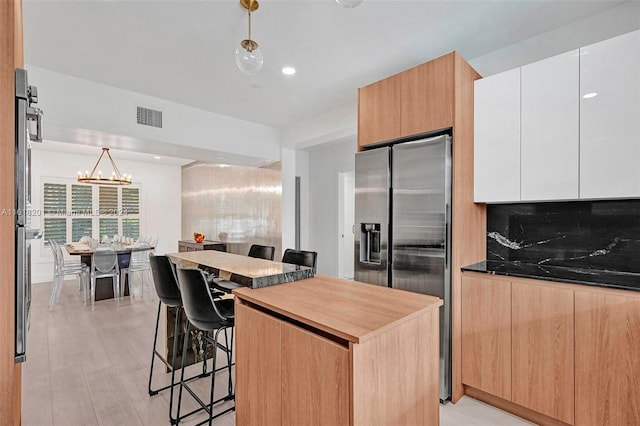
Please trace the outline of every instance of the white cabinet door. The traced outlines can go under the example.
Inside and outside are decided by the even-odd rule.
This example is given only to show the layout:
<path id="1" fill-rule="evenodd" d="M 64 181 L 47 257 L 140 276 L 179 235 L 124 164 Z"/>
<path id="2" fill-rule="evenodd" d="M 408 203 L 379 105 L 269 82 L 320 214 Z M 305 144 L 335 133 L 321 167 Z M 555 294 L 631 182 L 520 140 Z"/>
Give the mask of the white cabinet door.
<path id="1" fill-rule="evenodd" d="M 521 67 L 521 199 L 529 201 L 542 200 L 567 200 L 578 199 L 579 120 L 579 59 L 578 50 L 569 52 Z"/>
<path id="2" fill-rule="evenodd" d="M 640 30 L 585 47 L 580 50 L 580 198 L 597 198 L 640 197 Z"/>
<path id="3" fill-rule="evenodd" d="M 520 200 L 520 69 L 515 69 L 475 81 L 474 104 L 474 197 L 476 202 L 511 202 Z"/>

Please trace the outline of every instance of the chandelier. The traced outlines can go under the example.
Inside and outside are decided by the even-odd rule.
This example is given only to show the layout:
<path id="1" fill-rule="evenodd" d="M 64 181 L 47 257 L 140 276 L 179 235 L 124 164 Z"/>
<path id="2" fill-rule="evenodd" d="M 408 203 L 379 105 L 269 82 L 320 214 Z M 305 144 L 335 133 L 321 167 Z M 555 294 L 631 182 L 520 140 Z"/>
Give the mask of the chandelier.
<path id="1" fill-rule="evenodd" d="M 249 75 L 257 73 L 261 68 L 263 64 L 263 55 L 259 47 L 258 43 L 251 39 L 251 14 L 259 8 L 259 4 L 257 0 L 240 0 L 240 5 L 248 11 L 248 38 L 241 41 L 240 46 L 237 48 L 235 53 L 237 66 L 242 72 Z"/>
<path id="2" fill-rule="evenodd" d="M 128 185 L 132 183 L 132 175 L 121 174 L 109 152 L 109 148 L 102 148 L 102 152 L 98 160 L 90 173 L 87 170 L 83 175 L 79 170 L 77 177 L 77 181 L 83 183 L 113 185 Z M 111 176 L 103 176 L 101 170 L 98 170 L 98 166 L 106 154 L 110 162 L 113 170 Z M 96 175 L 96 170 L 98 171 Z"/>

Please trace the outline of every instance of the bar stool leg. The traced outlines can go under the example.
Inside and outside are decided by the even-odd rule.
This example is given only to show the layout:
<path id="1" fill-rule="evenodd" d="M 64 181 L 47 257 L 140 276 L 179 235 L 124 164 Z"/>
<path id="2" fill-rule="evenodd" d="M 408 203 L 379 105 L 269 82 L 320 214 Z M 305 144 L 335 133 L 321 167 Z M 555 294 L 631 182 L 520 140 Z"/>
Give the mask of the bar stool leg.
<path id="1" fill-rule="evenodd" d="M 175 424 L 178 425 L 180 420 L 181 401 L 183 390 L 184 377 L 185 365 L 185 361 L 187 353 L 188 345 L 188 337 L 190 329 L 190 323 L 187 319 L 186 323 L 185 328 L 183 348 L 181 364 L 181 368 L 180 387 L 178 397 L 178 402 L 177 409 L 176 420 Z"/>

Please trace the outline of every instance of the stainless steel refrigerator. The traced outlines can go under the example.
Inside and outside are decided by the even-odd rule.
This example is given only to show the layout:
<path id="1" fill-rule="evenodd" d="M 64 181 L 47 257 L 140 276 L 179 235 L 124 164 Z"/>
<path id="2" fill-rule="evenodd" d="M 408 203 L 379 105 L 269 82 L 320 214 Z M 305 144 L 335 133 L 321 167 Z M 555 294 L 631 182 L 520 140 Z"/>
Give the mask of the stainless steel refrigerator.
<path id="1" fill-rule="evenodd" d="M 451 138 L 448 134 L 435 137 L 396 144 L 357 153 L 355 159 L 355 280 L 405 290 L 436 296 L 443 299 L 444 304 L 440 309 L 440 399 L 444 401 L 450 399 L 451 387 L 451 303 L 450 298 L 451 260 Z"/>
<path id="2" fill-rule="evenodd" d="M 16 69 L 15 74 L 15 206 L 14 212 L 15 220 L 15 362 L 22 362 L 26 361 L 27 345 L 27 333 L 29 326 L 31 298 L 31 275 L 30 270 L 31 246 L 31 240 L 40 238 L 42 234 L 41 230 L 31 229 L 31 216 L 36 213 L 31 209 L 31 160 L 30 147 L 31 141 L 42 142 L 42 111 L 33 105 L 38 102 L 37 88 L 28 84 L 27 73 L 24 69 Z"/>

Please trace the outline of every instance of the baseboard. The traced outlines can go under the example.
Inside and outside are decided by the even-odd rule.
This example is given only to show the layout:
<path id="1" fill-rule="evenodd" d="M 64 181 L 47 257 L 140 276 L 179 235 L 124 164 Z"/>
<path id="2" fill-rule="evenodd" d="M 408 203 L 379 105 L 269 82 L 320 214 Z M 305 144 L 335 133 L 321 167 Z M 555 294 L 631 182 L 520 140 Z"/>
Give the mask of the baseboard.
<path id="1" fill-rule="evenodd" d="M 572 426 L 569 424 L 521 406 L 477 389 L 464 385 L 464 394 L 478 400 L 508 412 L 532 422 L 544 426 Z"/>

